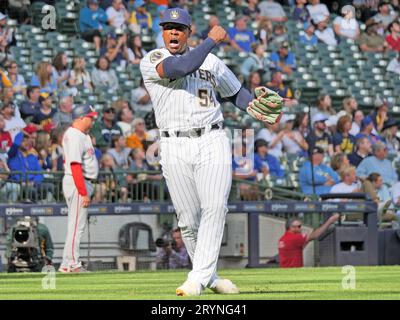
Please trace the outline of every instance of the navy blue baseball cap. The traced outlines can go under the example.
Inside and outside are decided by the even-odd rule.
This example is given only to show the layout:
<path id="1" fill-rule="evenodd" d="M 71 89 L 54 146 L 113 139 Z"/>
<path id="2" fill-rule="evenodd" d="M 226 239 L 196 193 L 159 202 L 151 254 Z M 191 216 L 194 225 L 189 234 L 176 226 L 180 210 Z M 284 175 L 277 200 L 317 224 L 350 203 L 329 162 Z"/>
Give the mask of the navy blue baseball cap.
<path id="1" fill-rule="evenodd" d="M 190 28 L 191 24 L 191 18 L 189 14 L 186 10 L 179 8 L 171 8 L 164 11 L 163 17 L 158 25 L 162 26 L 167 23 L 172 23 L 181 24 L 189 28 Z"/>
<path id="2" fill-rule="evenodd" d="M 90 117 L 94 118 L 98 115 L 94 108 L 90 105 L 86 104 L 76 105 L 72 110 L 72 119 L 75 120 L 84 117 Z"/>

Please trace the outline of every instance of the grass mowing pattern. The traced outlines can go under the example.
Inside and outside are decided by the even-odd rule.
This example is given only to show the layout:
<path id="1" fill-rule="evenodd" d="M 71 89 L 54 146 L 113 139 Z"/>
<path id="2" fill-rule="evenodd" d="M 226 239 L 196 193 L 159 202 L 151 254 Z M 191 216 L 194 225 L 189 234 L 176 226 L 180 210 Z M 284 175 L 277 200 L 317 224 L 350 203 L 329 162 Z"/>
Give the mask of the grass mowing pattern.
<path id="1" fill-rule="evenodd" d="M 201 297 L 192 297 L 184 298 L 175 296 L 175 289 L 185 280 L 187 271 L 171 271 L 153 272 L 149 271 L 129 272 L 97 272 L 82 274 L 56 274 L 56 290 L 42 290 L 42 282 L 43 274 L 37 273 L 8 274 L 0 273 L 0 299 L 26 300 L 31 299 L 89 299 L 137 299 L 141 300 L 188 299 L 310 299 L 400 299 L 400 266 L 380 266 L 376 267 L 356 267 L 356 290 L 342 290 L 342 283 L 343 275 L 340 267 L 288 269 L 241 269 L 221 270 L 218 275 L 231 279 L 242 290 L 240 295 L 217 295 L 207 289 Z"/>

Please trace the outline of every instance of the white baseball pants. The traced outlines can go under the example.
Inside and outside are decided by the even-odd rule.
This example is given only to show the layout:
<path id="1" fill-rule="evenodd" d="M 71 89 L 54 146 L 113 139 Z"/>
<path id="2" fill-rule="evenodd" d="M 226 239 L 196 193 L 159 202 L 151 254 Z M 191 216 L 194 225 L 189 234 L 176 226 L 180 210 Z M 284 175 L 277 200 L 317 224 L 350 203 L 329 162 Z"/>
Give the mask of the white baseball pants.
<path id="1" fill-rule="evenodd" d="M 200 282 L 204 288 L 215 286 L 214 282 L 217 278 L 216 272 L 217 264 L 223 233 L 227 210 L 227 204 L 232 182 L 231 149 L 230 142 L 224 130 L 213 130 L 197 138 L 175 137 L 161 138 L 161 161 L 162 169 L 177 216 L 179 226 L 181 230 L 182 237 L 193 264 L 193 268 L 187 279 Z"/>

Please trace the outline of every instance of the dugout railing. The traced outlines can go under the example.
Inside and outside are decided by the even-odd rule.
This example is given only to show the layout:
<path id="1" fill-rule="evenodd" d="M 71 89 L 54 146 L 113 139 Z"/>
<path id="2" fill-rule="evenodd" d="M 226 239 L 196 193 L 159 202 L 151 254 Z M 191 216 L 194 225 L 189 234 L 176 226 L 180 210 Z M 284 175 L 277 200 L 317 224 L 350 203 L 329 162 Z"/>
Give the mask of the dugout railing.
<path id="1" fill-rule="evenodd" d="M 260 214 L 285 217 L 288 218 L 296 216 L 302 218 L 304 222 L 316 227 L 330 215 L 334 213 L 352 213 L 363 214 L 363 223 L 367 230 L 367 235 L 369 240 L 368 251 L 368 265 L 374 265 L 378 264 L 378 245 L 377 204 L 371 201 L 332 202 L 312 201 L 256 201 L 252 202 L 229 202 L 229 214 L 239 214 L 247 213 L 248 224 L 248 267 L 260 267 L 265 266 L 260 263 L 260 231 Z M 94 204 L 89 207 L 89 216 L 103 215 L 125 215 L 146 214 L 153 215 L 174 214 L 174 208 L 172 204 L 168 203 L 130 203 L 124 204 L 114 203 Z M 64 216 L 69 213 L 65 204 L 52 204 L 42 205 L 22 204 L 0 204 L 0 218 L 27 216 Z"/>

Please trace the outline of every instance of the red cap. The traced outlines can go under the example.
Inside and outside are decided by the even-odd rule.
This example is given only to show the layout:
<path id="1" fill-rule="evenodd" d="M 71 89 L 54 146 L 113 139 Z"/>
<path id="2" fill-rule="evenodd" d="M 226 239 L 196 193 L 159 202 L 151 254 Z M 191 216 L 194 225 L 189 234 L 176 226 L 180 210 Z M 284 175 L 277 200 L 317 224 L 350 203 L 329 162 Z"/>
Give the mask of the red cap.
<path id="1" fill-rule="evenodd" d="M 30 124 L 27 125 L 23 130 L 23 132 L 27 134 L 31 134 L 38 131 L 37 127 L 35 125 L 30 123 Z"/>

